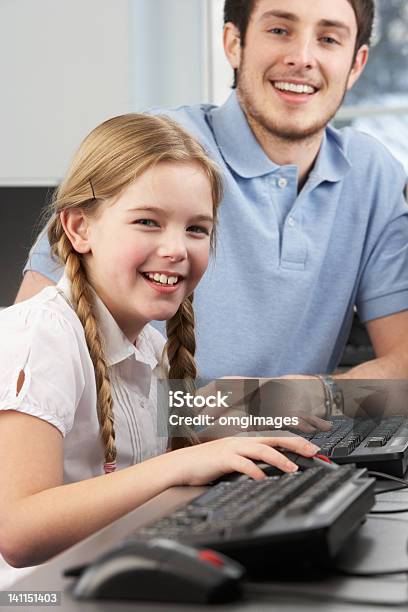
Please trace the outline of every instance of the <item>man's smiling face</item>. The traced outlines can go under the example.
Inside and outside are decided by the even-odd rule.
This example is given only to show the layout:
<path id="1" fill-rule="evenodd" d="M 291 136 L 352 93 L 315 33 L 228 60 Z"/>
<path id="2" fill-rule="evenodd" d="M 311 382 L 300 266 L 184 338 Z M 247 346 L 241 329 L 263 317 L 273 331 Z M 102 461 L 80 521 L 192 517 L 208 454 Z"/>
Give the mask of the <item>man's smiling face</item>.
<path id="1" fill-rule="evenodd" d="M 256 132 L 257 128 L 276 137 L 291 141 L 301 140 L 319 134 L 335 114 L 342 102 L 346 93 L 359 77 L 364 67 L 369 52 L 366 46 L 361 47 L 355 57 L 357 30 L 356 17 L 349 0 L 258 0 L 250 18 L 245 40 L 245 46 L 241 47 L 237 29 L 231 24 L 227 24 L 225 30 L 225 46 L 228 57 L 233 67 L 238 69 L 238 97 L 251 125 Z"/>

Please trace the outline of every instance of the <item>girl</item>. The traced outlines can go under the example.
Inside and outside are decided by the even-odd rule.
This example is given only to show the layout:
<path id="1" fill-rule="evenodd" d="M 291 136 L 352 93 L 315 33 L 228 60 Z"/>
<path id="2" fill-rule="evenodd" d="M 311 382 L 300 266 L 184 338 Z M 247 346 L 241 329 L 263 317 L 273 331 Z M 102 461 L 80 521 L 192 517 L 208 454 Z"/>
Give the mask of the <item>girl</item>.
<path id="1" fill-rule="evenodd" d="M 19 568 L 40 563 L 124 515 L 167 488 L 177 485 L 203 485 L 229 471 L 239 471 L 259 480 L 264 475 L 252 460 L 262 459 L 287 471 L 295 471 L 297 467 L 272 447 L 281 446 L 311 456 L 318 449 L 300 438 L 233 438 L 198 444 L 195 433 L 184 431 L 183 448 L 164 454 L 169 440 L 158 437 L 155 400 L 157 380 L 166 376 L 192 382 L 195 377 L 192 293 L 207 265 L 221 191 L 220 173 L 201 148 L 184 130 L 166 118 L 132 114 L 111 119 L 98 127 L 84 140 L 54 198 L 48 233 L 55 259 L 65 266 L 65 275 L 56 287 L 49 287 L 33 298 L 5 310 L 0 317 L 0 491 L 0 552 L 9 564 Z M 155 319 L 168 321 L 168 340 L 162 362 L 164 339 L 147 322 Z"/>

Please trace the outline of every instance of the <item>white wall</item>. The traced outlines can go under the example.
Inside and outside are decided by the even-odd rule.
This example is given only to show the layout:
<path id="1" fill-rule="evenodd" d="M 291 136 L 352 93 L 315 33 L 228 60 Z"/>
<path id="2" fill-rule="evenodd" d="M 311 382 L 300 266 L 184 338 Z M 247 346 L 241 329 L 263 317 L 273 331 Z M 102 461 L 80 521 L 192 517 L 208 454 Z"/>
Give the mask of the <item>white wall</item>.
<path id="1" fill-rule="evenodd" d="M 70 158 L 82 139 L 90 130 L 107 117 L 129 111 L 131 106 L 129 29 L 129 0 L 0 0 L 0 70 L 1 86 L 0 109 L 0 185 L 54 185 L 63 174 Z"/>
<path id="2" fill-rule="evenodd" d="M 215 95 L 214 74 L 218 75 L 219 55 L 212 52 L 213 36 L 220 44 L 222 33 L 221 0 L 0 0 L 0 185 L 55 185 L 62 178 L 72 155 L 85 135 L 104 119 L 121 113 L 144 110 L 152 106 L 170 107 L 212 101 L 221 97 Z M 213 25 L 215 7 L 219 24 Z"/>
<path id="3" fill-rule="evenodd" d="M 185 104 L 192 104 L 209 101 L 209 94 L 208 21 L 208 5 L 214 0 L 130 0 L 132 29 L 131 43 L 132 67 L 132 100 L 136 110 L 143 110 L 152 106 L 176 107 Z"/>
<path id="4" fill-rule="evenodd" d="M 211 101 L 218 105 L 222 104 L 227 98 L 231 92 L 231 86 L 233 82 L 233 71 L 226 58 L 223 47 L 223 14 L 224 0 L 207 0 L 209 8 L 209 16 L 210 78 L 210 91 Z"/>

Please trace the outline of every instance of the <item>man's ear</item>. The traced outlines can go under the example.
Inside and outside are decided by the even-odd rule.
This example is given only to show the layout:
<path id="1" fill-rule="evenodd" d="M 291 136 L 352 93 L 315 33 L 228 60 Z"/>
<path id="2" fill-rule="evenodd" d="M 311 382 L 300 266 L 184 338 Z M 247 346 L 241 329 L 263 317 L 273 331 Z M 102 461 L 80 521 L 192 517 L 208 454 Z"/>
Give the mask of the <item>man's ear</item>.
<path id="1" fill-rule="evenodd" d="M 234 70 L 239 68 L 241 60 L 241 41 L 238 29 L 233 23 L 229 22 L 224 25 L 223 39 L 224 49 L 227 58 L 231 66 Z"/>
<path id="2" fill-rule="evenodd" d="M 353 65 L 349 75 L 347 86 L 347 90 L 350 90 L 362 74 L 367 62 L 369 54 L 369 48 L 367 45 L 363 45 L 358 51 Z"/>
<path id="3" fill-rule="evenodd" d="M 89 222 L 83 211 L 77 207 L 73 209 L 66 209 L 60 213 L 60 218 L 63 228 L 75 251 L 82 254 L 90 253 L 91 249 L 89 238 Z"/>

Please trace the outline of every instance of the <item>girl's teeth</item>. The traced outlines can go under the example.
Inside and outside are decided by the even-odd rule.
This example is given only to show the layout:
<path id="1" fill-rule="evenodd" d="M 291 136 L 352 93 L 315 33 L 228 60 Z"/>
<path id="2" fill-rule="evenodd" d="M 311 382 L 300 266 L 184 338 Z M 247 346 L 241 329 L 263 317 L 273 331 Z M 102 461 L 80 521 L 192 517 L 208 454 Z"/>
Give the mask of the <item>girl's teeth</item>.
<path id="1" fill-rule="evenodd" d="M 149 273 L 147 275 L 150 280 L 153 280 L 162 284 L 167 285 L 173 285 L 177 283 L 178 279 L 177 277 L 167 277 L 166 275 L 157 273 L 153 274 Z"/>

